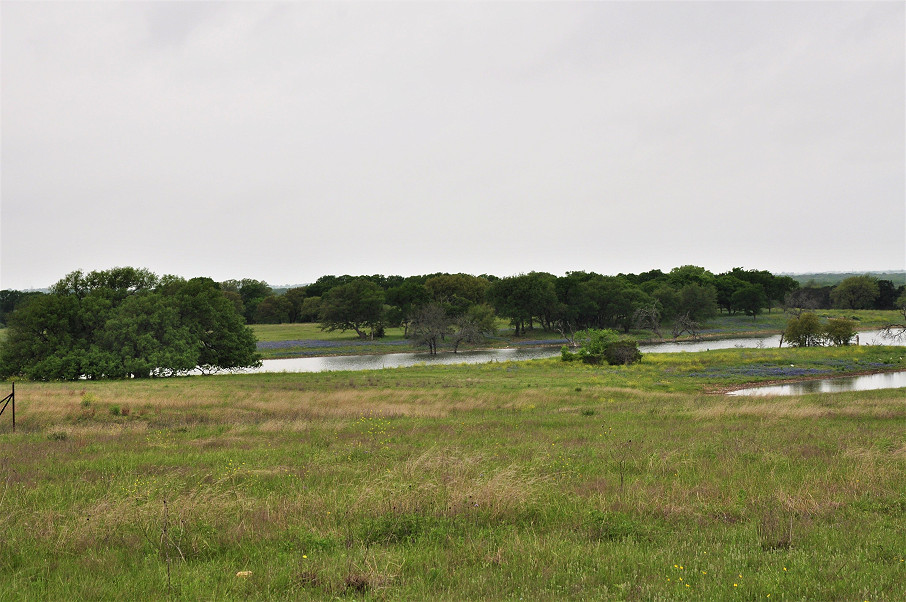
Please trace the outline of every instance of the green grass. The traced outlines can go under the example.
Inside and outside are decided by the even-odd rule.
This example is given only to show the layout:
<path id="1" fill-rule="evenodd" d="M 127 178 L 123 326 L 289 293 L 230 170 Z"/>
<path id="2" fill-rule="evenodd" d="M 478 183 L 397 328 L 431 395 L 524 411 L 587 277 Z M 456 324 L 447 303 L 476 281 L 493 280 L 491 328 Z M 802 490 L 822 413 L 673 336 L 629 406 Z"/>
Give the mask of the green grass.
<path id="1" fill-rule="evenodd" d="M 263 348 L 258 351 L 266 359 L 306 356 L 372 354 L 407 352 L 413 350 L 411 343 L 404 336 L 404 328 L 387 328 L 384 337 L 372 340 L 359 338 L 353 331 L 337 331 L 329 332 L 322 330 L 318 323 L 305 323 L 301 324 L 282 324 L 250 325 L 260 343 L 274 343 L 287 342 L 292 343 L 274 348 Z M 493 337 L 478 347 L 505 347 L 514 341 L 513 337 L 505 335 L 506 320 L 498 319 L 498 326 L 503 331 L 501 336 Z M 543 336 L 547 338 L 555 337 L 559 338 L 560 334 L 544 332 Z M 477 347 L 473 345 L 462 344 L 459 350 L 464 350 Z M 318 344 L 325 341 L 335 343 L 328 347 Z"/>
<path id="2" fill-rule="evenodd" d="M 893 600 L 906 598 L 906 415 L 902 390 L 771 398 L 733 398 L 706 391 L 772 378 L 745 373 L 794 366 L 829 372 L 906 368 L 906 348 L 863 347 L 838 349 L 726 350 L 692 354 L 651 354 L 632 367 L 595 367 L 551 360 L 466 366 L 427 366 L 356 373 L 250 375 L 90 383 L 17 383 L 17 432 L 12 434 L 5 414 L 0 430 L 0 599 L 450 599 L 567 599 L 715 600 L 738 599 Z"/>
<path id="3" fill-rule="evenodd" d="M 322 330 L 318 323 L 298 323 L 294 324 L 256 324 L 250 326 L 259 341 L 315 340 L 348 341 L 352 342 L 360 340 L 354 331 L 341 332 L 337 331 L 330 332 Z M 403 328 L 387 328 L 384 338 L 388 340 L 397 340 L 403 338 Z"/>
<path id="4" fill-rule="evenodd" d="M 770 313 L 761 314 L 754 320 L 751 316 L 722 314 L 707 321 L 704 328 L 713 334 L 726 333 L 766 332 L 779 333 L 784 329 L 790 316 L 779 310 L 775 310 Z M 867 330 L 878 329 L 893 322 L 902 321 L 902 316 L 899 312 L 890 310 L 847 310 L 826 309 L 814 311 L 821 319 L 836 318 L 846 318 L 853 319 L 856 323 L 856 328 Z"/>

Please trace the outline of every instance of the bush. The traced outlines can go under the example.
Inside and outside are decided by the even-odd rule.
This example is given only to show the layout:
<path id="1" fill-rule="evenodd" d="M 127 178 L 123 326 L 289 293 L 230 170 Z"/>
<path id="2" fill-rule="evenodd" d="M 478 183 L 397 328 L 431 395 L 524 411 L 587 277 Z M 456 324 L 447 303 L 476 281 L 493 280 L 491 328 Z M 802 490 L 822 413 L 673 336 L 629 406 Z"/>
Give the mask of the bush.
<path id="1" fill-rule="evenodd" d="M 582 345 L 577 355 L 570 353 L 564 348 L 561 352 L 561 358 L 565 361 L 571 361 L 577 357 L 585 363 L 597 365 L 605 361 L 611 365 L 622 365 L 635 363 L 641 361 L 641 354 L 638 349 L 638 345 L 635 340 L 621 336 L 613 330 L 602 330 L 590 329 L 577 334 L 576 340 L 581 341 Z"/>
<path id="2" fill-rule="evenodd" d="M 824 328 L 821 323 L 819 318 L 815 313 L 808 312 L 800 315 L 789 320 L 783 335 L 788 344 L 798 347 L 819 346 L 823 343 Z"/>
<path id="3" fill-rule="evenodd" d="M 627 365 L 640 362 L 642 355 L 638 348 L 638 344 L 635 340 L 627 339 L 623 339 L 610 343 L 605 350 L 605 358 L 610 365 Z"/>
<path id="4" fill-rule="evenodd" d="M 849 345 L 855 335 L 855 324 L 853 320 L 842 318 L 832 318 L 827 321 L 825 328 L 825 335 L 827 340 L 832 344 L 838 346 Z"/>
<path id="5" fill-rule="evenodd" d="M 855 335 L 855 321 L 845 318 L 830 318 L 823 324 L 818 316 L 809 312 L 790 319 L 783 335 L 784 339 L 789 345 L 798 347 L 819 346 L 828 344 L 838 346 L 849 345 Z"/>

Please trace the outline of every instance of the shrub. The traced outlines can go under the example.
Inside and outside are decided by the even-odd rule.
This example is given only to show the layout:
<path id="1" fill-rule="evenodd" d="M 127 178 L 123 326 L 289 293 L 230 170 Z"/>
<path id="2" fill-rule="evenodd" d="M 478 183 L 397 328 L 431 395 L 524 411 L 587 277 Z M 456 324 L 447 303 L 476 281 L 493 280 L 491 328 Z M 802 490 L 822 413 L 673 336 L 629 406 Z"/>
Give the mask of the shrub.
<path id="1" fill-rule="evenodd" d="M 834 345 L 838 346 L 849 345 L 855 335 L 855 325 L 854 321 L 846 318 L 832 318 L 827 321 L 825 328 L 825 335 L 828 341 Z"/>
<path id="2" fill-rule="evenodd" d="M 782 337 L 792 346 L 801 347 L 818 346 L 829 344 L 838 346 L 849 345 L 855 335 L 855 321 L 845 318 L 829 318 L 826 323 L 822 324 L 818 316 L 809 312 L 790 319 Z"/>
<path id="3" fill-rule="evenodd" d="M 815 313 L 808 312 L 792 318 L 788 322 L 783 337 L 790 345 L 798 347 L 819 346 L 823 343 L 824 328 L 821 323 L 819 318 Z"/>
<path id="4" fill-rule="evenodd" d="M 590 364 L 599 364 L 606 360 L 609 365 L 621 365 L 635 363 L 641 361 L 641 354 L 638 349 L 638 345 L 635 340 L 621 336 L 613 330 L 600 330 L 593 329 L 579 332 L 575 340 L 581 341 L 582 345 L 577 355 L 567 359 L 567 351 L 561 351 L 561 355 L 564 361 L 569 361 L 575 357 L 579 358 L 584 362 Z"/>
<path id="5" fill-rule="evenodd" d="M 605 349 L 605 358 L 609 365 L 627 365 L 640 362 L 642 355 L 638 348 L 638 344 L 635 340 L 627 339 L 623 339 L 610 343 Z"/>

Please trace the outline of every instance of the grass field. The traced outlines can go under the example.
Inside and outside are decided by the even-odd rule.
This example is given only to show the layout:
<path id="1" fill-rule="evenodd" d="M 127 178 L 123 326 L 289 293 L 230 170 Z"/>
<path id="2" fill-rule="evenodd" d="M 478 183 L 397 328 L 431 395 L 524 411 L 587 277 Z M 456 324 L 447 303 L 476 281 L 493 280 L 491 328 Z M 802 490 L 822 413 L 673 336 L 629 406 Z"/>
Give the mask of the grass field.
<path id="1" fill-rule="evenodd" d="M 902 390 L 779 398 L 740 398 L 707 393 L 750 382 L 906 367 L 906 348 L 861 347 L 825 349 L 737 349 L 689 354 L 649 355 L 632 367 L 595 367 L 552 360 L 465 366 L 429 366 L 356 373 L 274 374 L 88 383 L 17 383 L 17 432 L 11 433 L 7 413 L 0 424 L 0 599 L 248 599 L 259 600 L 336 599 L 481 600 L 489 599 L 740 600 L 906 600 L 906 400 Z"/>

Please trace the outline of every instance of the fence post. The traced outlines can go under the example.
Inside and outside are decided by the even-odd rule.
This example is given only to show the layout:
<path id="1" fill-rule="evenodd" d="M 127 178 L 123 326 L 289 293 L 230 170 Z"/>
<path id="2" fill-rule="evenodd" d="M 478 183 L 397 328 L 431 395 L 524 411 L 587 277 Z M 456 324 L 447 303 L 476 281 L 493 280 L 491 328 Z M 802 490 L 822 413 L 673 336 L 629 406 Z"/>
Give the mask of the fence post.
<path id="1" fill-rule="evenodd" d="M 0 401 L 0 416 L 4 412 L 7 407 L 12 403 L 12 425 L 13 433 L 15 430 L 15 384 L 13 381 L 12 386 L 12 392 L 1 400 Z"/>

